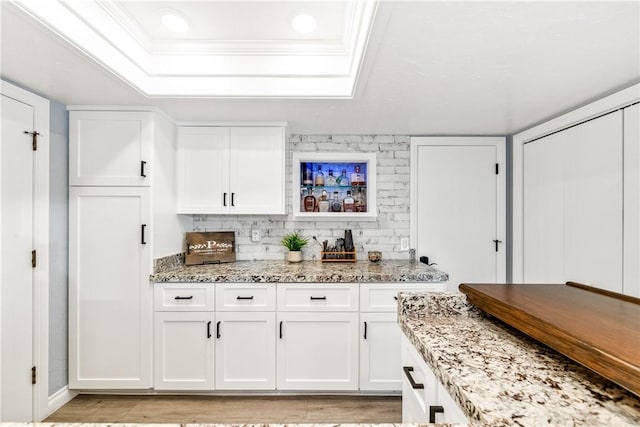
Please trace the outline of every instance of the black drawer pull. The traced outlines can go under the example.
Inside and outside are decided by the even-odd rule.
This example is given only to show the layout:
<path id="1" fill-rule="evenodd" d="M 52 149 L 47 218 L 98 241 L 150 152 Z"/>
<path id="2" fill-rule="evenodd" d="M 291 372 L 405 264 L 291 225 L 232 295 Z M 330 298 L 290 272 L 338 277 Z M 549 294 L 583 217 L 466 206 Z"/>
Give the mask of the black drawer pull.
<path id="1" fill-rule="evenodd" d="M 209 321 L 207 323 L 207 338 L 210 339 L 211 337 L 211 323 L 213 322 Z"/>
<path id="2" fill-rule="evenodd" d="M 367 323 L 365 320 L 364 325 L 364 335 L 363 337 L 366 341 L 367 337 Z"/>
<path id="3" fill-rule="evenodd" d="M 141 243 L 142 245 L 146 245 L 145 232 L 147 224 L 141 224 Z"/>
<path id="4" fill-rule="evenodd" d="M 311 296 L 310 299 L 311 300 L 326 300 L 327 298 L 326 296 L 318 297 Z"/>
<path id="5" fill-rule="evenodd" d="M 249 297 L 241 296 L 237 296 L 236 299 L 239 300 L 253 300 L 254 298 L 254 296 L 247 296 Z"/>
<path id="6" fill-rule="evenodd" d="M 147 176 L 145 172 L 145 166 L 147 162 L 142 160 L 140 166 L 140 176 L 146 178 Z"/>
<path id="7" fill-rule="evenodd" d="M 217 339 L 221 338 L 220 327 L 221 322 L 219 320 L 216 325 L 216 335 Z"/>
<path id="8" fill-rule="evenodd" d="M 181 296 L 177 296 L 173 299 L 178 300 L 192 300 L 193 298 L 193 296 L 189 296 L 185 297 Z"/>
<path id="9" fill-rule="evenodd" d="M 437 413 L 444 413 L 444 409 L 443 406 L 438 405 L 436 406 L 429 406 L 429 423 L 434 423 L 436 422 L 435 418 Z"/>
<path id="10" fill-rule="evenodd" d="M 279 338 L 282 339 L 283 337 L 283 323 L 284 322 L 280 321 L 279 326 Z"/>
<path id="11" fill-rule="evenodd" d="M 223 193 L 223 206 L 226 207 L 227 205 L 227 193 L 225 193 L 227 192 Z"/>
<path id="12" fill-rule="evenodd" d="M 235 199 L 235 193 L 232 192 L 231 195 L 231 206 L 234 207 L 235 207 L 234 197 Z"/>
<path id="13" fill-rule="evenodd" d="M 398 299 L 398 297 L 397 296 L 392 297 L 395 298 L 393 299 L 397 301 Z"/>
<path id="14" fill-rule="evenodd" d="M 403 366 L 403 370 L 410 383 L 412 388 L 415 389 L 424 389 L 424 384 L 418 383 L 416 383 L 411 374 L 414 370 L 414 368 L 405 366 L 404 368 Z"/>

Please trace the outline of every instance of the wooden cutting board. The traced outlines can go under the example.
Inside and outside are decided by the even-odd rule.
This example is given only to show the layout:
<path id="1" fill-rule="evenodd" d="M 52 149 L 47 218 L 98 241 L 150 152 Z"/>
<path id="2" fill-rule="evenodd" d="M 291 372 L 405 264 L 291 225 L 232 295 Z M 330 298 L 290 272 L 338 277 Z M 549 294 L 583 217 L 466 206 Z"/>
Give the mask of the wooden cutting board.
<path id="1" fill-rule="evenodd" d="M 599 289 L 568 281 L 567 285 L 559 284 L 462 284 L 458 287 L 472 304 L 557 351 L 640 396 L 640 299 Z"/>

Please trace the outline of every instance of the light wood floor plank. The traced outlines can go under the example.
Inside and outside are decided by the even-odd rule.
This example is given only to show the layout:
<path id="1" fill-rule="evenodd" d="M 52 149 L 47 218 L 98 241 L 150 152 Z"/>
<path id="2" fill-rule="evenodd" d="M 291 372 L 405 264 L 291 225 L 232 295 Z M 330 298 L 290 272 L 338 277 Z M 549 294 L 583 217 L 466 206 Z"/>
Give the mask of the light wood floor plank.
<path id="1" fill-rule="evenodd" d="M 293 423 L 401 423 L 401 397 L 352 396 L 158 396 L 79 395 L 65 406 L 47 418 L 44 422 L 129 423 L 222 423 L 226 424 Z"/>

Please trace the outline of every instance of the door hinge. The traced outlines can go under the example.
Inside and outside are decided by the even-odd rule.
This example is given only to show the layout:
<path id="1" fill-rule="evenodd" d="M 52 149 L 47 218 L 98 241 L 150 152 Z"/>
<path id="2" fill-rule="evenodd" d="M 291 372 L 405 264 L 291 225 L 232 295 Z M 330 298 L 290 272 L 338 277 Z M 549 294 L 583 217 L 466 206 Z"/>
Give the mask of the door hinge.
<path id="1" fill-rule="evenodd" d="M 31 370 L 32 372 L 31 377 L 31 381 L 32 385 L 35 385 L 37 381 L 37 369 L 34 365 Z"/>
<path id="2" fill-rule="evenodd" d="M 499 173 L 499 165 L 497 162 L 495 165 L 495 174 L 498 175 Z"/>
<path id="3" fill-rule="evenodd" d="M 32 268 L 35 268 L 37 264 L 37 254 L 36 250 L 32 250 L 31 255 L 31 260 Z"/>
<path id="4" fill-rule="evenodd" d="M 33 151 L 37 151 L 37 137 L 42 134 L 36 131 L 31 132 L 27 131 L 24 131 L 25 134 L 29 134 L 32 135 L 32 149 Z"/>

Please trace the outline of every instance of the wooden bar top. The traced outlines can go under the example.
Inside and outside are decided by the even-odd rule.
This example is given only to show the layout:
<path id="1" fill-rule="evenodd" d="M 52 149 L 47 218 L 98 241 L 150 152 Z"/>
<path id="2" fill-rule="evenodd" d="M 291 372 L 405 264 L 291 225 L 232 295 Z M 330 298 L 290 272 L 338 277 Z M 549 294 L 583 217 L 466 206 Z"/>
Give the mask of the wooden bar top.
<path id="1" fill-rule="evenodd" d="M 458 289 L 467 296 L 468 301 L 488 313 L 636 394 L 640 397 L 640 299 L 570 282 L 565 285 L 559 284 L 461 284 Z"/>

